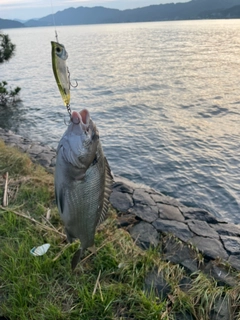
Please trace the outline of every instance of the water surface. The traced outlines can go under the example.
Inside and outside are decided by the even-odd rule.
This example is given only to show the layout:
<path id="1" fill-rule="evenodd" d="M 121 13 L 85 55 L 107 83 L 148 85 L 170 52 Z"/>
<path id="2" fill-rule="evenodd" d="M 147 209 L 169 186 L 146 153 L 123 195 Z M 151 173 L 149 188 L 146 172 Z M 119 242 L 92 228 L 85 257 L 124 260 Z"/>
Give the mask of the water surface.
<path id="1" fill-rule="evenodd" d="M 57 27 L 59 41 L 65 45 L 69 55 L 68 61 L 72 82 L 77 81 L 79 86 L 71 91 L 71 107 L 76 110 L 88 108 L 99 129 L 105 152 L 114 173 L 119 174 L 134 181 L 146 184 L 189 205 L 205 208 L 217 216 L 233 222 L 240 223 L 240 151 L 240 76 L 240 40 L 239 36 L 240 20 L 219 20 L 215 21 L 187 21 Z M 22 103 L 14 107 L 0 108 L 0 126 L 8 128 L 32 139 L 42 141 L 55 147 L 66 128 L 63 120 L 68 118 L 52 74 L 50 41 L 54 40 L 54 27 L 45 28 L 5 29 L 17 47 L 16 56 L 7 63 L 0 65 L 1 79 L 7 80 L 12 87 L 20 85 Z"/>

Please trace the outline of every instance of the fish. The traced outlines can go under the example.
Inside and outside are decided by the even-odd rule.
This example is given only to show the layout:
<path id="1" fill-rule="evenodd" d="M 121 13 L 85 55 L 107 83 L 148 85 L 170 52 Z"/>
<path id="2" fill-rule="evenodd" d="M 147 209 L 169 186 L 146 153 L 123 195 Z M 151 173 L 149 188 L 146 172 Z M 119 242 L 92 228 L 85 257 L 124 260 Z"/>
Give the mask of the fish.
<path id="1" fill-rule="evenodd" d="M 80 239 L 80 247 L 75 253 L 72 259 L 71 266 L 74 271 L 83 254 L 86 249 L 94 247 L 94 240 L 97 226 L 105 220 L 108 211 L 109 201 L 113 179 L 108 162 L 104 154 L 97 127 L 91 118 L 88 110 L 84 109 L 79 112 L 75 111 L 72 112 L 69 124 L 58 145 L 54 178 L 55 192 L 56 202 L 61 219 L 65 227 L 68 242 L 72 243 L 76 239 Z"/>
<path id="2" fill-rule="evenodd" d="M 66 61 L 68 57 L 68 54 L 64 46 L 65 45 L 60 44 L 57 42 L 51 41 L 52 51 L 52 67 L 56 82 L 58 87 L 64 103 L 66 107 L 70 105 L 70 84 L 69 73 L 68 68 L 66 64 Z"/>

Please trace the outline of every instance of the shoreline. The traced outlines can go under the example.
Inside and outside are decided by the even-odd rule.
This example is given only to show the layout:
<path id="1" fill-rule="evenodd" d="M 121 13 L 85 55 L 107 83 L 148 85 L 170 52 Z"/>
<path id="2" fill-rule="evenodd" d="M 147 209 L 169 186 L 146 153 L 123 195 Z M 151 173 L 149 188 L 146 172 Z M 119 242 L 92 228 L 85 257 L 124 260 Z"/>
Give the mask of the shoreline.
<path id="1" fill-rule="evenodd" d="M 161 248 L 161 258 L 173 263 L 181 265 L 185 269 L 191 274 L 199 270 L 215 278 L 218 282 L 228 286 L 236 285 L 236 281 L 229 270 L 229 266 L 240 272 L 240 226 L 236 224 L 226 222 L 218 219 L 204 209 L 188 207 L 175 199 L 165 195 L 147 186 L 143 185 L 137 184 L 125 178 L 115 176 L 112 193 L 110 197 L 110 204 L 116 209 L 118 216 L 117 223 L 119 228 L 123 228 L 129 232 L 134 242 L 144 250 L 150 247 Z M 51 173 L 53 173 L 56 160 L 56 150 L 42 143 L 32 141 L 15 134 L 11 131 L 0 128 L 0 139 L 4 141 L 6 145 L 16 147 L 29 155 L 32 161 L 41 165 Z M 204 258 L 200 263 L 197 258 L 200 251 Z"/>

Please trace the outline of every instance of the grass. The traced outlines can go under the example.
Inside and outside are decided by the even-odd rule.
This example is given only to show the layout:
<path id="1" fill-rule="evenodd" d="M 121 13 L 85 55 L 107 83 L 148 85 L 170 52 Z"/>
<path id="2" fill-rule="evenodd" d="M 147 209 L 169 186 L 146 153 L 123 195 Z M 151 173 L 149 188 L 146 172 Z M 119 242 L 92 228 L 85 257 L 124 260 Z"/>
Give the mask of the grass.
<path id="1" fill-rule="evenodd" d="M 210 313 L 215 301 L 221 297 L 231 300 L 231 304 L 239 311 L 240 297 L 240 287 L 231 288 L 219 287 L 213 279 L 208 278 L 200 272 L 191 276 L 193 285 L 188 292 L 182 291 L 179 285 L 179 281 L 186 276 L 185 271 L 179 266 L 162 261 L 159 252 L 159 248 L 143 251 L 135 245 L 128 233 L 124 229 L 117 229 L 116 212 L 110 208 L 108 218 L 99 228 L 96 234 L 96 241 L 97 255 L 87 252 L 84 260 L 72 274 L 71 270 L 71 258 L 79 243 L 68 245 L 65 240 L 63 228 L 55 205 L 54 194 L 53 176 L 45 171 L 42 167 L 33 164 L 27 156 L 12 148 L 6 146 L 0 140 L 0 177 L 9 171 L 9 204 L 7 208 L 0 207 L 0 315 L 12 320 L 69 319 L 97 320 L 104 319 L 142 319 L 146 320 L 161 319 L 166 320 L 176 319 L 176 315 L 182 315 L 177 319 L 185 319 L 186 313 L 192 314 L 193 318 L 201 320 L 210 319 Z M 143 290 L 145 277 L 148 272 L 155 269 L 163 273 L 166 280 L 171 285 L 171 293 L 164 299 L 157 297 L 152 290 L 149 294 Z M 30 254 L 30 249 L 44 243 L 51 243 L 50 249 L 44 256 L 36 257 Z M 4 178 L 0 178 L 0 198 L 3 199 Z M 45 220 L 46 213 L 50 208 L 51 212 L 50 222 Z"/>

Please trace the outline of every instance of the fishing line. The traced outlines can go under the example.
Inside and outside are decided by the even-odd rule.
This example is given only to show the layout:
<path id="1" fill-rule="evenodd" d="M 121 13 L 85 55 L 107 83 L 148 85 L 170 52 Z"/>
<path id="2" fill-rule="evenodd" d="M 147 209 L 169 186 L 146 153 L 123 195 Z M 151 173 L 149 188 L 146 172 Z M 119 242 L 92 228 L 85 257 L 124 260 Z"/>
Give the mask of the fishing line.
<path id="1" fill-rule="evenodd" d="M 53 8 L 53 1 L 51 0 L 51 6 L 52 14 L 53 22 L 55 30 L 55 34 L 56 42 L 59 43 L 58 38 L 58 36 L 56 28 L 55 18 L 55 14 Z"/>
<path id="2" fill-rule="evenodd" d="M 51 7 L 53 23 L 55 30 L 55 34 L 56 42 L 59 43 L 58 38 L 58 36 L 56 28 L 55 14 L 54 9 L 53 0 L 51 0 Z M 65 67 L 67 68 L 67 74 L 69 86 L 68 90 L 69 89 L 70 91 L 70 87 L 76 88 L 78 86 L 78 82 L 76 80 L 76 84 L 74 85 L 71 83 L 70 72 L 68 68 L 69 67 Z M 69 104 L 65 104 L 70 117 L 71 117 L 72 112 L 70 107 L 70 103 Z M 69 98 L 69 102 L 70 102 L 70 98 Z M 69 96 L 70 97 L 70 93 Z M 60 91 L 61 93 L 61 90 Z"/>

